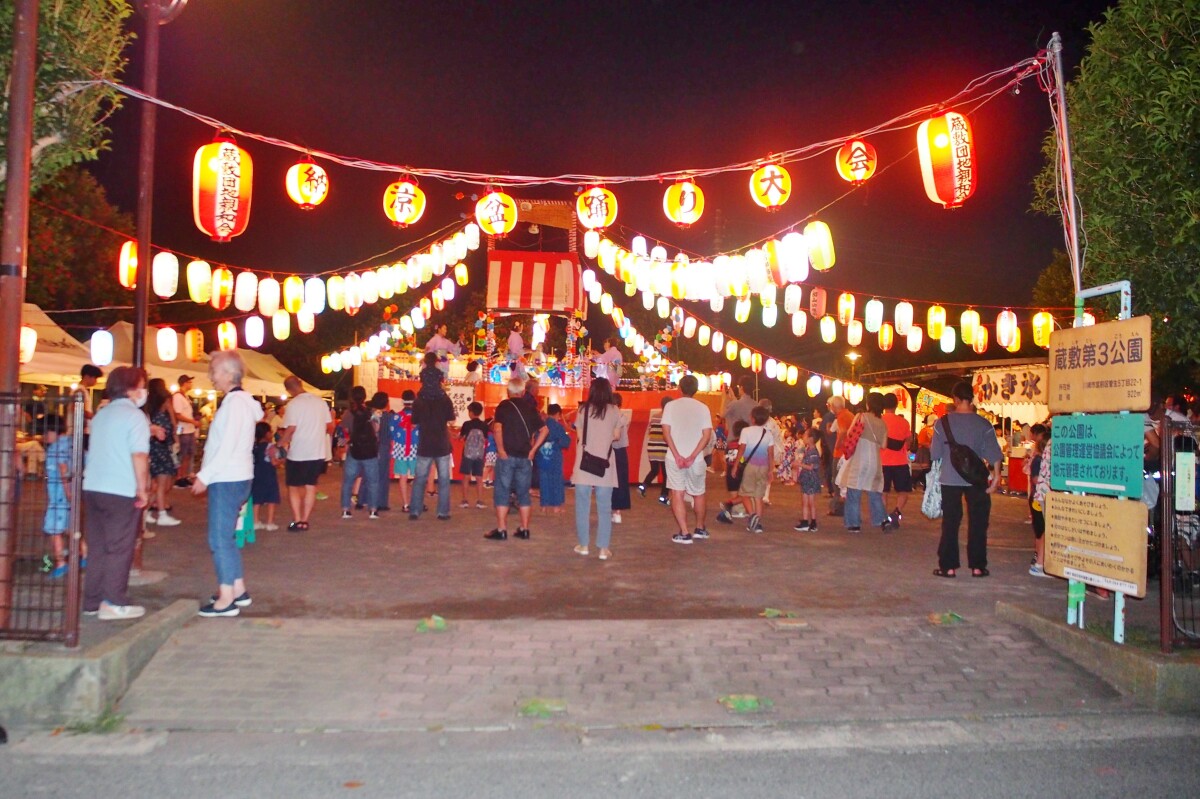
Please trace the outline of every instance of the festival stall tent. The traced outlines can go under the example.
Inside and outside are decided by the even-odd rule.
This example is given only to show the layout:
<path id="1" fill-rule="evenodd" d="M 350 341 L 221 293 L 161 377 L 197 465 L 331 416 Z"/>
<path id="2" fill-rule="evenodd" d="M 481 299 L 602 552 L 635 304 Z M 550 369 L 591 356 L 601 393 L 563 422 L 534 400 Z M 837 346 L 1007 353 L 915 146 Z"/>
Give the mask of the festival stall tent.
<path id="1" fill-rule="evenodd" d="M 92 362 L 89 349 L 73 337 L 57 324 L 35 304 L 25 303 L 22 308 L 22 325 L 33 328 L 37 334 L 37 344 L 33 359 L 28 363 L 21 365 L 19 371 L 20 382 L 53 386 L 69 387 L 79 381 L 81 367 Z"/>

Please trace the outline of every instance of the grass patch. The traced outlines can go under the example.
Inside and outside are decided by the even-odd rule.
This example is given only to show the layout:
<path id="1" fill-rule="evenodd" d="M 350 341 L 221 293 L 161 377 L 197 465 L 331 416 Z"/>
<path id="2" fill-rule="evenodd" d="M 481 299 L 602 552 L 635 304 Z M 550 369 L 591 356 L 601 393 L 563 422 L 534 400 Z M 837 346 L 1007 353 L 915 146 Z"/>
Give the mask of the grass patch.
<path id="1" fill-rule="evenodd" d="M 1132 626 L 1127 623 L 1125 627 L 1125 645 L 1148 651 L 1160 651 L 1159 631 L 1140 627 Z M 1113 641 L 1113 624 L 1111 620 L 1091 621 L 1086 623 L 1085 628 L 1088 632 L 1109 641 Z"/>
<path id="2" fill-rule="evenodd" d="M 70 724 L 65 728 L 67 732 L 78 735 L 87 734 L 108 734 L 116 731 L 123 725 L 125 718 L 124 714 L 115 712 L 110 705 L 98 716 L 93 719 L 77 721 Z"/>

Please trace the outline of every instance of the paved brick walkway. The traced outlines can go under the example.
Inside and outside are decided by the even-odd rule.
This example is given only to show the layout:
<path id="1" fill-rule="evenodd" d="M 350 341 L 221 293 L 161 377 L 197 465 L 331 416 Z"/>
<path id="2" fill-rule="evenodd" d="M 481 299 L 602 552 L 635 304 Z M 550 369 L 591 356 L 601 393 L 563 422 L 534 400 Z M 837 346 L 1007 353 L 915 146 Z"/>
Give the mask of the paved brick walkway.
<path id="1" fill-rule="evenodd" d="M 564 700 L 567 711 L 555 721 L 589 727 L 635 725 L 696 726 L 863 719 L 911 719 L 1125 710 L 1130 706 L 1113 689 L 1043 647 L 1025 631 L 988 617 L 937 627 L 923 617 L 874 619 L 846 618 L 803 621 L 805 626 L 784 630 L 766 620 L 593 621 L 454 621 L 445 633 L 417 633 L 413 622 L 370 620 L 237 619 L 192 622 L 176 634 L 159 652 L 120 705 L 132 726 L 153 729 L 239 730 L 489 728 L 537 723 L 522 719 L 517 709 L 533 698 Z M 765 713 L 734 715 L 716 701 L 727 694 L 755 694 L 774 703 Z"/>

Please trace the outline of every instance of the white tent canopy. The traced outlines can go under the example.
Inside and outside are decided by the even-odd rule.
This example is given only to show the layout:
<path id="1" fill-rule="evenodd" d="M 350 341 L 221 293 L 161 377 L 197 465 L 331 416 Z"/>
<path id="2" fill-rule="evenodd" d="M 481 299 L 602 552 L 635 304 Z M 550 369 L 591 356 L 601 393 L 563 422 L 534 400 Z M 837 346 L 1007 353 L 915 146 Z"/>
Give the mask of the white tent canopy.
<path id="1" fill-rule="evenodd" d="M 20 365 L 19 378 L 20 382 L 59 386 L 69 386 L 79 381 L 81 366 L 91 363 L 90 350 L 73 337 L 57 324 L 35 304 L 25 303 L 22 308 L 22 324 L 32 328 L 37 332 L 38 340 L 33 359 L 29 363 Z"/>

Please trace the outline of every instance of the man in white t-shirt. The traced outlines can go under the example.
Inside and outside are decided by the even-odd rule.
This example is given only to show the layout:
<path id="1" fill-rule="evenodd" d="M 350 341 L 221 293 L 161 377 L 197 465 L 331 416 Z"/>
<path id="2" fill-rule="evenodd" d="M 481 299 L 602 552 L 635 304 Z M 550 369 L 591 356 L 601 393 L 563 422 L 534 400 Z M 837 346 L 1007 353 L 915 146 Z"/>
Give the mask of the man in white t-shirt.
<path id="1" fill-rule="evenodd" d="M 284 386 L 291 398 L 288 402 L 280 446 L 286 448 L 285 477 L 293 519 L 288 528 L 290 532 L 302 532 L 308 529 L 310 517 L 316 500 L 316 483 L 326 467 L 326 441 L 332 426 L 329 408 L 320 397 L 304 392 L 301 380 L 292 374 L 284 381 Z"/>
<path id="2" fill-rule="evenodd" d="M 176 438 L 179 444 L 179 464 L 176 477 L 176 486 L 183 488 L 191 487 L 192 482 L 194 453 L 197 428 L 196 412 L 188 394 L 192 386 L 193 376 L 184 374 L 178 378 L 178 390 L 172 397 L 172 406 L 176 419 Z"/>
<path id="3" fill-rule="evenodd" d="M 704 458 L 705 449 L 713 434 L 711 413 L 707 405 L 693 398 L 699 385 L 694 375 L 685 375 L 679 382 L 682 397 L 671 402 L 664 408 L 662 418 L 663 435 L 669 450 L 665 461 L 667 486 L 671 493 L 671 506 L 680 531 L 671 538 L 677 544 L 691 544 L 694 539 L 707 539 L 709 535 L 705 527 L 706 508 L 705 497 L 707 467 Z M 685 494 L 692 497 L 696 518 L 696 528 L 689 533 Z"/>

